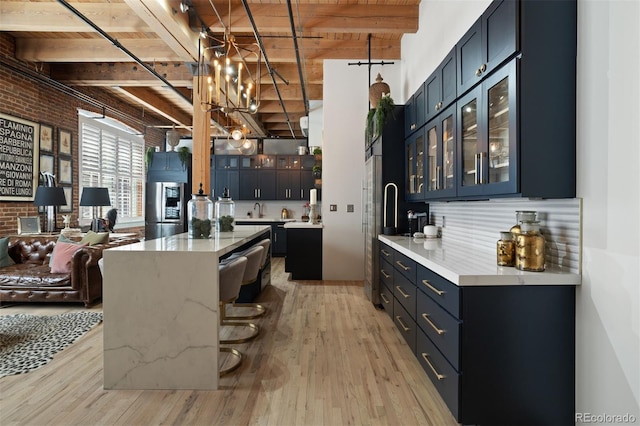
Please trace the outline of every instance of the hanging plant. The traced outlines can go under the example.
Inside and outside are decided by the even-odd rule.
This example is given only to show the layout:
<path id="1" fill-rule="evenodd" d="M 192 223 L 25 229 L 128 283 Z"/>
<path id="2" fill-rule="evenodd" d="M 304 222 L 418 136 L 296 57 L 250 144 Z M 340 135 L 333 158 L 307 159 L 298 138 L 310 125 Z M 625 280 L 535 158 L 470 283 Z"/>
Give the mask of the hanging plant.
<path id="1" fill-rule="evenodd" d="M 189 158 L 190 152 L 189 148 L 185 146 L 183 146 L 178 149 L 178 155 L 182 165 L 184 169 L 186 169 Z"/>
<path id="2" fill-rule="evenodd" d="M 365 132 L 367 142 L 370 142 L 374 138 L 382 134 L 382 131 L 388 117 L 393 114 L 393 110 L 395 105 L 393 100 L 389 95 L 381 97 L 378 101 L 378 103 L 375 109 L 370 109 L 367 116 Z"/>
<path id="3" fill-rule="evenodd" d="M 147 170 L 148 171 L 152 164 L 154 155 L 155 153 L 155 148 L 153 147 L 148 147 L 145 153 L 145 163 Z"/>
<path id="4" fill-rule="evenodd" d="M 389 95 L 381 97 L 376 108 L 376 134 L 377 136 L 381 135 L 384 126 L 389 115 L 393 114 L 394 102 L 392 98 Z"/>

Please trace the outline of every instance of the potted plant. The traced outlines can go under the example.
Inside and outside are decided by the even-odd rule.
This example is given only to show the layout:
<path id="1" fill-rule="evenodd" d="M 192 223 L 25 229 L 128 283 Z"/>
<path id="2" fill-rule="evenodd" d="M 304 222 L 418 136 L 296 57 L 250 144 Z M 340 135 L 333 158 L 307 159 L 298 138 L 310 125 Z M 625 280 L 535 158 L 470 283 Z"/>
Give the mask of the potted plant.
<path id="1" fill-rule="evenodd" d="M 155 153 L 155 148 L 153 147 L 149 147 L 146 149 L 145 156 L 145 163 L 147 170 L 148 171 L 152 164 L 154 155 Z"/>
<path id="2" fill-rule="evenodd" d="M 314 148 L 313 152 L 312 152 L 316 160 L 321 160 L 322 158 L 322 149 L 319 147 L 315 147 L 317 148 Z"/>
<path id="3" fill-rule="evenodd" d="M 319 178 L 321 177 L 321 173 L 322 171 L 321 166 L 318 165 L 314 165 L 312 169 L 312 171 L 314 178 Z"/>
<path id="4" fill-rule="evenodd" d="M 188 160 L 189 160 L 190 151 L 188 147 L 184 146 L 183 146 L 178 149 L 178 155 L 180 160 L 184 170 L 185 168 L 186 170 Z"/>

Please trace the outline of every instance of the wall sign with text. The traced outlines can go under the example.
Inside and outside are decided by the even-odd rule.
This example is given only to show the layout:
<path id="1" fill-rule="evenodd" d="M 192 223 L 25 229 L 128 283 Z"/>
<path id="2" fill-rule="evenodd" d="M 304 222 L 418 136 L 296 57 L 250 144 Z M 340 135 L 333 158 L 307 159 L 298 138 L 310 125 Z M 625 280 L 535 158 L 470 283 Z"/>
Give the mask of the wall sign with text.
<path id="1" fill-rule="evenodd" d="M 13 201 L 33 201 L 38 181 L 39 141 L 39 123 L 33 122 L 0 113 L 0 200 Z"/>

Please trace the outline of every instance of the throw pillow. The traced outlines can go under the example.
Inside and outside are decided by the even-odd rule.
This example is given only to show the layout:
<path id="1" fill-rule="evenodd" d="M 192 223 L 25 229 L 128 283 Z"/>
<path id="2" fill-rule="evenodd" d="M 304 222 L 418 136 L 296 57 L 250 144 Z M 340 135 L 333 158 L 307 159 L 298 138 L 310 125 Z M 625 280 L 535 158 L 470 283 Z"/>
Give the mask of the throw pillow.
<path id="1" fill-rule="evenodd" d="M 73 244 L 78 244 L 78 243 L 64 236 L 65 235 L 60 234 L 57 240 L 57 243 L 62 242 Z M 49 267 L 51 267 L 53 263 L 53 250 L 52 252 L 49 256 Z M 54 246 L 54 250 L 55 252 L 55 248 Z"/>
<path id="2" fill-rule="evenodd" d="M 109 242 L 109 232 L 100 232 L 96 233 L 96 232 L 89 230 L 79 243 L 88 243 L 88 245 L 104 244 Z"/>
<path id="3" fill-rule="evenodd" d="M 9 237 L 3 237 L 5 238 L 0 238 L 0 267 L 10 266 L 11 265 L 15 264 L 15 263 L 11 257 L 9 256 L 8 251 Z"/>
<path id="4" fill-rule="evenodd" d="M 53 263 L 51 267 L 51 273 L 69 273 L 71 270 L 71 262 L 73 254 L 78 250 L 83 247 L 88 245 L 87 243 L 81 244 L 76 244 L 61 242 L 57 242 L 53 251 Z"/>

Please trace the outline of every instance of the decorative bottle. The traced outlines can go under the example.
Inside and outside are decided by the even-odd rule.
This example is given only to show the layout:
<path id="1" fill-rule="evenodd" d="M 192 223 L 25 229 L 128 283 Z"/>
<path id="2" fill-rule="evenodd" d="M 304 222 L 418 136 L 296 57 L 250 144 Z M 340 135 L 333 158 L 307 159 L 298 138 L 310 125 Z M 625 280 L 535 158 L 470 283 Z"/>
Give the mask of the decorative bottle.
<path id="1" fill-rule="evenodd" d="M 511 231 L 514 241 L 517 234 L 521 233 L 521 223 L 524 221 L 536 221 L 536 211 L 516 211 L 516 224 L 510 228 L 510 233 Z"/>
<path id="2" fill-rule="evenodd" d="M 497 266 L 514 266 L 515 262 L 515 242 L 512 237 L 512 233 L 508 231 L 499 232 L 501 236 L 497 243 Z"/>
<path id="3" fill-rule="evenodd" d="M 215 204 L 216 230 L 218 232 L 231 232 L 234 230 L 235 214 L 235 203 L 230 197 L 228 188 L 224 188 L 223 196 L 218 198 Z"/>
<path id="4" fill-rule="evenodd" d="M 521 224 L 521 232 L 516 237 L 516 251 L 515 266 L 518 270 L 539 272 L 545 270 L 545 241 L 539 230 L 539 222 L 535 221 L 523 221 Z"/>
<path id="5" fill-rule="evenodd" d="M 198 239 L 206 239 L 211 237 L 211 233 L 213 220 L 213 203 L 203 191 L 202 184 L 201 182 L 198 194 L 192 194 L 192 198 L 188 203 L 187 207 L 188 213 L 188 232 L 189 238 Z"/>

